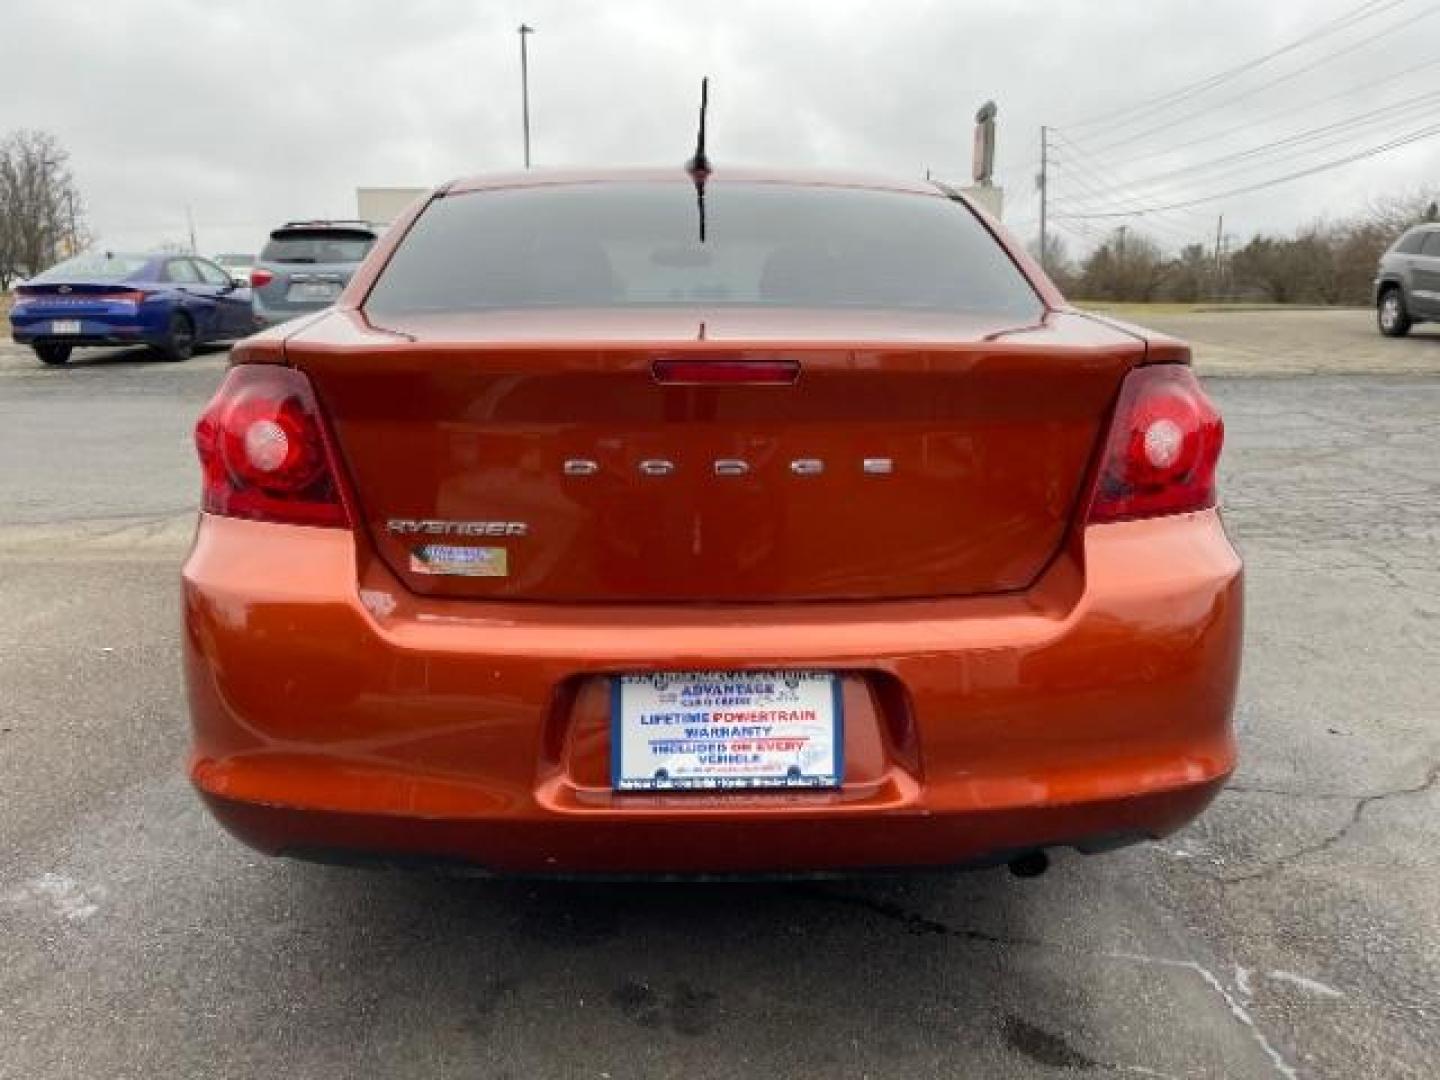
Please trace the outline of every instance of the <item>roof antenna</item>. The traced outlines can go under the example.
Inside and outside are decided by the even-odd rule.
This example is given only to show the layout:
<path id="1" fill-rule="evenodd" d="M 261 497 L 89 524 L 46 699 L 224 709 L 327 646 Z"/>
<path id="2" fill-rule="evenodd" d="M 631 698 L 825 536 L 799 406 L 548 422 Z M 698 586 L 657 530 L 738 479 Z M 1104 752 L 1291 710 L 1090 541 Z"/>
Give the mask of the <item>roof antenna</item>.
<path id="1" fill-rule="evenodd" d="M 705 185 L 712 171 L 705 149 L 706 131 L 706 118 L 708 102 L 708 76 L 702 77 L 700 110 L 695 153 L 685 165 L 685 169 L 695 185 L 699 220 L 699 239 L 702 244 L 706 241 L 705 197 Z"/>

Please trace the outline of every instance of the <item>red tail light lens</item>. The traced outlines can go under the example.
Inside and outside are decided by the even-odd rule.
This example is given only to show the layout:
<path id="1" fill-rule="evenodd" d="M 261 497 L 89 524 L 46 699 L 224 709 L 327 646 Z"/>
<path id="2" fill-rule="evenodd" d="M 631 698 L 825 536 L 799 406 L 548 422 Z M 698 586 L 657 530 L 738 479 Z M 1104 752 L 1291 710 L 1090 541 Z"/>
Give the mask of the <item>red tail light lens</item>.
<path id="1" fill-rule="evenodd" d="M 1091 524 L 1200 510 L 1216 504 L 1215 472 L 1223 441 L 1223 422 L 1188 366 L 1164 364 L 1138 368 L 1127 376 L 1121 390 L 1088 517 Z"/>
<path id="2" fill-rule="evenodd" d="M 95 298 L 108 302 L 114 302 L 136 304 L 140 304 L 146 299 L 146 295 L 143 291 L 135 290 L 123 290 L 98 294 Z"/>
<path id="3" fill-rule="evenodd" d="M 340 495 L 334 458 L 322 425 L 312 387 L 304 375 L 292 369 L 268 364 L 241 365 L 233 367 L 197 424 L 195 436 L 203 474 L 203 510 L 214 514 L 283 523 L 347 528 L 351 521 Z"/>
<path id="4" fill-rule="evenodd" d="M 255 288 L 263 287 L 271 282 L 274 278 L 274 274 L 268 270 L 262 269 L 252 269 L 249 276 L 250 285 Z"/>

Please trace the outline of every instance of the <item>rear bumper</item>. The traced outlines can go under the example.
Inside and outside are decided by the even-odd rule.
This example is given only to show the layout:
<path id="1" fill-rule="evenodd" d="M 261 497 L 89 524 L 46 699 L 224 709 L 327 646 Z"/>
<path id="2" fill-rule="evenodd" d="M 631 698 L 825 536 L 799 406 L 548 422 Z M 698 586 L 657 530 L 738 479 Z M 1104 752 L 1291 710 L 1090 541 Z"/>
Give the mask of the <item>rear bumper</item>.
<path id="1" fill-rule="evenodd" d="M 730 606 L 562 606 L 418 600 L 341 532 L 203 517 L 184 575 L 186 669 L 194 732 L 191 776 L 218 818 L 242 840 L 267 852 L 300 854 L 349 852 L 462 861 L 498 872 L 603 873 L 777 872 L 966 864 L 1059 844 L 1095 848 L 1171 833 L 1204 809 L 1235 764 L 1231 721 L 1241 639 L 1241 568 L 1214 512 L 1089 528 L 1026 594 L 956 600 Z M 609 790 L 605 677 L 616 672 L 663 668 L 822 667 L 843 673 L 846 717 L 845 786 L 833 793 L 616 795 Z"/>
<path id="2" fill-rule="evenodd" d="M 53 334 L 53 319 L 49 316 L 16 318 L 12 316 L 12 337 L 15 342 L 25 345 L 49 344 L 79 346 L 96 346 L 158 343 L 164 336 L 164 329 L 152 327 L 138 317 L 123 317 L 113 316 L 105 318 L 88 317 L 70 320 L 80 323 L 78 332 L 71 334 Z M 64 321 L 67 316 L 55 316 Z"/>
<path id="3" fill-rule="evenodd" d="M 317 861 L 360 865 L 461 866 L 475 872 L 522 875 L 693 876 L 780 875 L 913 869 L 965 869 L 996 865 L 1035 851 L 1065 847 L 1092 854 L 1167 835 L 1193 819 L 1209 804 L 1224 782 L 1217 779 L 1165 791 L 1065 805 L 1042 805 L 1004 810 L 976 810 L 964 814 L 832 817 L 784 817 L 761 822 L 736 822 L 719 817 L 680 821 L 646 819 L 597 821 L 407 817 L 273 806 L 201 793 L 210 811 L 232 834 L 259 851 Z"/>

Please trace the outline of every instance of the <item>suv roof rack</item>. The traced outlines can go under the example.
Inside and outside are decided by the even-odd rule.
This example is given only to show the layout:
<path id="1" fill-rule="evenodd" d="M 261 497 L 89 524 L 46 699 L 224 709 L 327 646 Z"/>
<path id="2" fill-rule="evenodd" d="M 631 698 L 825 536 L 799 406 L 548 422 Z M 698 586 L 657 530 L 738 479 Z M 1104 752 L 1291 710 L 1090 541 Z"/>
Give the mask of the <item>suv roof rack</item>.
<path id="1" fill-rule="evenodd" d="M 362 226 L 369 229 L 373 229 L 377 226 L 375 222 L 362 219 L 306 219 L 286 222 L 279 228 L 304 227 L 343 226 Z"/>

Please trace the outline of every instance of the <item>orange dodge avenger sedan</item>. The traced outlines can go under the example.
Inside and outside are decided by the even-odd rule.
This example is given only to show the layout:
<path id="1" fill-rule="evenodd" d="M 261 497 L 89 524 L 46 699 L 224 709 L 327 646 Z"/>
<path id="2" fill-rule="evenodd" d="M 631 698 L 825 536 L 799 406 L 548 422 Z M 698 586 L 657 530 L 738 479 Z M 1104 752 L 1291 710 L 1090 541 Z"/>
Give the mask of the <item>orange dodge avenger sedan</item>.
<path id="1" fill-rule="evenodd" d="M 185 656 L 194 738 L 190 775 L 212 811 L 236 836 L 266 852 L 318 859 L 461 862 L 498 873 L 753 874 L 1008 863 L 1038 873 L 1051 847 L 1098 851 L 1173 832 L 1205 808 L 1236 763 L 1231 718 L 1241 650 L 1241 567 L 1216 510 L 1215 475 L 1223 429 L 1179 342 L 1074 310 L 1012 239 L 961 194 L 920 182 L 733 170 L 698 175 L 678 170 L 485 176 L 444 186 L 394 225 L 331 308 L 245 340 L 197 428 L 204 508 L 184 576 Z"/>

